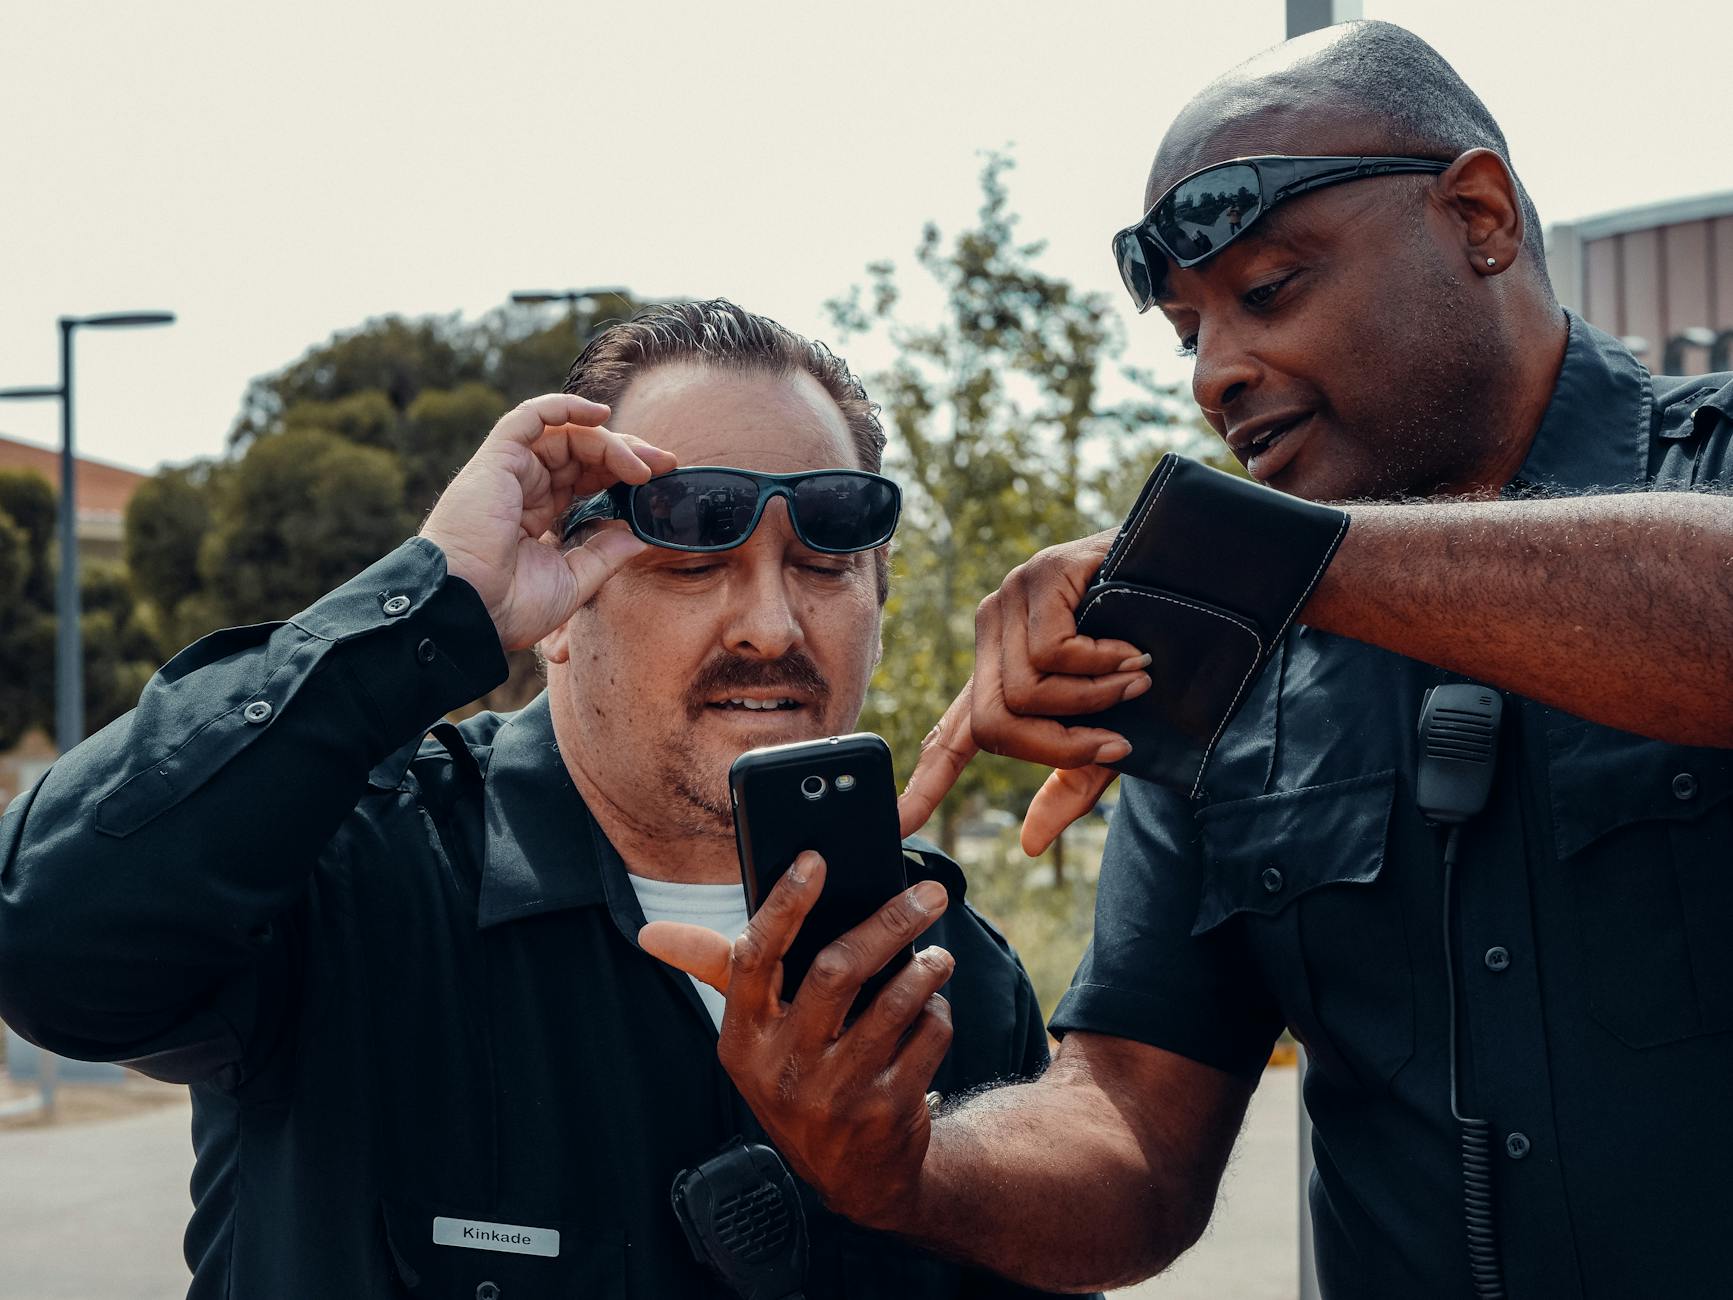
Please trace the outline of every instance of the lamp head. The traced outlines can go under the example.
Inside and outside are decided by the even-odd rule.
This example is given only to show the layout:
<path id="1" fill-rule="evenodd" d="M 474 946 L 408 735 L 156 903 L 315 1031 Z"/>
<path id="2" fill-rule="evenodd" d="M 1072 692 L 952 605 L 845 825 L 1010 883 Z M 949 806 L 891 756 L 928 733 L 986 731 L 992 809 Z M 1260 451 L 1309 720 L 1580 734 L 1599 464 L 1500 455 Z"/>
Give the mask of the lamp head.
<path id="1" fill-rule="evenodd" d="M 139 312 L 106 313 L 82 317 L 62 317 L 61 324 L 94 327 L 111 327 L 164 325 L 173 323 L 176 318 L 174 313 L 161 311 L 143 311 Z"/>

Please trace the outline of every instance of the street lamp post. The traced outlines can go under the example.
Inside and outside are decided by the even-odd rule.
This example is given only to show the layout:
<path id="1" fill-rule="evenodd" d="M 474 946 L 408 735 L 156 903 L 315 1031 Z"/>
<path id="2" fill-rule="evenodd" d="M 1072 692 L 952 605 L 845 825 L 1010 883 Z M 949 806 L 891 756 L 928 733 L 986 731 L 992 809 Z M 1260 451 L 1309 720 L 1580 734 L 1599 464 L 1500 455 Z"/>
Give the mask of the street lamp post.
<path id="1" fill-rule="evenodd" d="M 82 739 L 83 722 L 82 648 L 80 630 L 79 566 L 76 545 L 76 466 L 74 430 L 73 335 L 78 327 L 108 328 L 168 324 L 176 319 L 171 312 L 131 312 L 60 318 L 60 384 L 56 387 L 0 389 L 0 398 L 59 398 L 62 416 L 61 475 L 58 523 L 60 561 L 56 606 L 56 748 L 63 755 Z"/>
<path id="2" fill-rule="evenodd" d="M 630 290 L 623 287 L 595 287 L 560 291 L 543 290 L 531 291 L 514 291 L 510 297 L 511 302 L 522 305 L 536 305 L 557 302 L 567 303 L 571 312 L 580 348 L 586 342 L 586 331 L 579 323 L 578 315 L 580 304 L 591 303 L 601 299 L 608 298 L 630 301 Z"/>
<path id="3" fill-rule="evenodd" d="M 175 318 L 170 312 L 131 312 L 60 318 L 60 385 L 53 387 L 0 388 L 0 399 L 58 398 L 61 402 L 62 428 L 60 495 L 58 505 L 58 534 L 60 558 L 56 604 L 55 732 L 57 753 L 65 754 L 82 739 L 83 723 L 82 647 L 78 557 L 76 547 L 76 465 L 74 434 L 73 334 L 80 325 L 99 328 L 171 324 Z M 38 1054 L 40 1110 L 50 1117 L 54 1112 L 59 1059 L 45 1049 Z"/>

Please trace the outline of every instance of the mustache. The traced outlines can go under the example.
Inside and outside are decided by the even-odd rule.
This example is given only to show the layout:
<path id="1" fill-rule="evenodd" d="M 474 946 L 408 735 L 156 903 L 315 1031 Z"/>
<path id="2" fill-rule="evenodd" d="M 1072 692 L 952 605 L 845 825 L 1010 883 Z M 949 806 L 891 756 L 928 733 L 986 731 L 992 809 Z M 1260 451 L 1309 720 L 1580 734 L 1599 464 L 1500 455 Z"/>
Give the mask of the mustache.
<path id="1" fill-rule="evenodd" d="M 725 653 L 713 657 L 701 668 L 688 689 L 686 699 L 688 716 L 692 720 L 699 718 L 711 699 L 733 690 L 788 688 L 790 694 L 808 697 L 815 705 L 825 705 L 831 692 L 828 681 L 804 651 L 796 649 L 773 661 L 756 660 Z"/>

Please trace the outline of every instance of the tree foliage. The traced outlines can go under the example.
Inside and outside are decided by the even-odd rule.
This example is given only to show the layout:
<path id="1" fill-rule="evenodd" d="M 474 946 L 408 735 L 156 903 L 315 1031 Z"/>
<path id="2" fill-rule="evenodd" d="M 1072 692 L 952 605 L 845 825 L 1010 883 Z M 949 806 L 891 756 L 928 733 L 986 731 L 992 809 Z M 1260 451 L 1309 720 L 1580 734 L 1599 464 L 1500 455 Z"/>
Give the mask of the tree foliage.
<path id="1" fill-rule="evenodd" d="M 904 772 L 912 769 L 921 739 L 972 672 L 974 609 L 1009 570 L 1043 547 L 1110 526 L 1126 508 L 1162 445 L 1190 440 L 1194 429 L 1179 422 L 1177 396 L 1111 364 L 1123 349 L 1117 318 L 1105 300 L 1041 269 L 1042 243 L 1020 241 L 1005 181 L 1012 160 L 992 154 L 982 172 L 978 223 L 949 240 L 929 223 L 915 251 L 916 265 L 944 297 L 939 318 L 913 322 L 905 316 L 905 285 L 891 262 L 870 264 L 867 283 L 829 305 L 844 335 L 873 334 L 893 345 L 894 361 L 867 384 L 884 409 L 891 436 L 887 466 L 904 482 L 907 505 L 897 544 L 886 622 L 886 655 L 870 694 L 867 724 L 887 736 Z M 938 839 L 953 847 L 960 818 L 987 809 L 1022 809 L 1044 775 L 1034 766 L 985 757 L 972 764 L 939 814 Z M 1103 389 L 1110 379 L 1121 391 L 1111 401 Z"/>
<path id="2" fill-rule="evenodd" d="M 203 480 L 206 476 L 194 468 L 170 468 L 158 473 L 137 488 L 127 505 L 124 534 L 124 554 L 134 587 L 140 596 L 160 606 L 171 606 L 188 592 L 189 580 L 196 583 L 201 545 L 211 523 L 210 493 Z"/>
<path id="3" fill-rule="evenodd" d="M 55 490 L 47 478 L 34 471 L 0 471 L 0 509 L 20 531 L 25 549 L 25 572 L 22 597 L 35 605 L 51 608 L 54 600 L 54 569 L 50 558 L 53 550 L 57 515 Z"/>
<path id="4" fill-rule="evenodd" d="M 350 442 L 333 432 L 305 429 L 286 432 L 254 444 L 229 477 L 213 512 L 213 523 L 200 545 L 199 568 L 204 587 L 227 623 L 252 623 L 288 617 L 342 583 L 400 543 L 412 527 L 403 505 L 403 470 L 389 451 Z"/>
<path id="5" fill-rule="evenodd" d="M 456 316 L 379 318 L 335 335 L 280 370 L 251 382 L 230 435 L 227 458 L 159 472 L 134 495 L 127 516 L 127 562 L 141 607 L 137 622 L 153 639 L 159 659 L 218 626 L 288 617 L 386 553 L 416 529 L 438 495 L 504 411 L 523 398 L 559 389 L 578 349 L 603 323 L 636 310 L 631 298 L 609 293 L 557 316 L 508 305 L 468 324 Z M 530 655 L 513 656 L 511 680 L 488 703 L 513 708 L 537 688 Z"/>
<path id="6" fill-rule="evenodd" d="M 55 612 L 58 565 L 54 543 L 58 499 L 47 479 L 33 472 L 0 472 L 0 661 L 0 751 L 13 747 L 31 728 L 54 729 L 56 682 Z M 99 728 L 131 706 L 156 663 L 155 641 L 141 618 L 123 565 L 86 561 L 80 565 L 81 630 L 84 644 L 83 683 L 86 733 Z"/>

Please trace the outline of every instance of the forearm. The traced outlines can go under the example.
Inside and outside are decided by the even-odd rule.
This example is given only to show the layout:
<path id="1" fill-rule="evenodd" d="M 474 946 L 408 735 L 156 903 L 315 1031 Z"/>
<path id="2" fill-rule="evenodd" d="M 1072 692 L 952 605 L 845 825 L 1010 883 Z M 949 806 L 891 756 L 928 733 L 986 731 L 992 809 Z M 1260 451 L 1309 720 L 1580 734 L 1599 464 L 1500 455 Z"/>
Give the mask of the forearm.
<path id="1" fill-rule="evenodd" d="M 446 653 L 479 606 L 471 592 L 441 584 L 437 552 L 420 547 L 387 560 L 287 624 L 219 633 L 185 652 L 152 680 L 135 711 L 61 758 L 33 795 L 20 800 L 0 822 L 0 1009 L 20 1030 L 69 1054 L 148 1058 L 175 1074 L 214 1061 L 225 1033 L 243 1034 L 258 997 L 244 988 L 237 1007 L 219 1006 L 223 991 L 258 963 L 274 960 L 272 922 L 305 893 L 317 855 L 365 789 L 369 768 L 461 700 L 468 679 Z M 416 597 L 409 609 L 387 614 L 379 585 L 395 582 Z M 423 641 L 436 648 L 425 663 L 417 653 Z"/>
<path id="2" fill-rule="evenodd" d="M 993 1270 L 1027 1286 L 1062 1292 L 1083 1292 L 1130 1284 L 1162 1270 L 1202 1233 L 1236 1124 L 1221 1143 L 1140 1141 L 1126 1108 L 1092 1078 L 1086 1063 L 1063 1051 L 1048 1074 L 1030 1083 L 998 1088 L 970 1100 L 936 1122 L 917 1192 L 890 1228 L 934 1250 Z M 1214 1115 L 1171 1115 L 1178 1132 L 1213 1133 Z M 1182 1094 L 1172 1098 L 1171 1110 L 1184 1112 L 1195 1102 Z"/>
<path id="3" fill-rule="evenodd" d="M 1432 503 L 1357 506 L 1342 548 L 1299 617 L 1310 626 L 1377 645 L 1549 704 L 1598 723 L 1681 744 L 1733 747 L 1733 497 L 1696 493 L 1639 493 L 1626 495 L 1516 502 Z"/>

